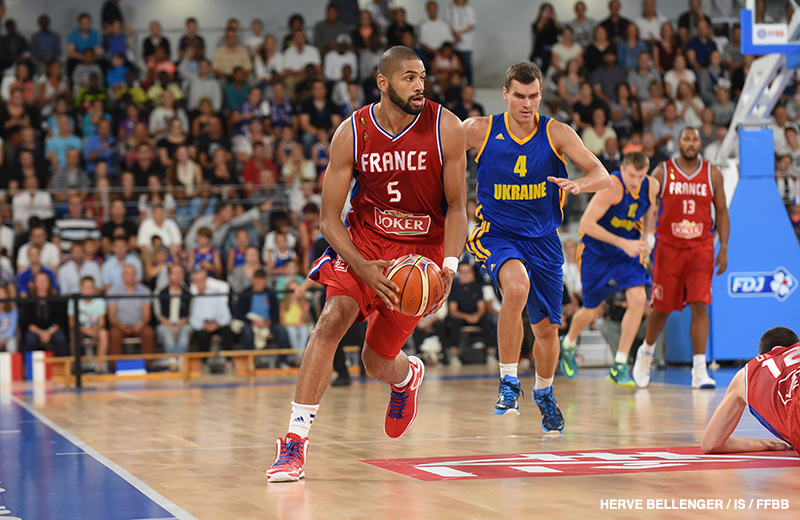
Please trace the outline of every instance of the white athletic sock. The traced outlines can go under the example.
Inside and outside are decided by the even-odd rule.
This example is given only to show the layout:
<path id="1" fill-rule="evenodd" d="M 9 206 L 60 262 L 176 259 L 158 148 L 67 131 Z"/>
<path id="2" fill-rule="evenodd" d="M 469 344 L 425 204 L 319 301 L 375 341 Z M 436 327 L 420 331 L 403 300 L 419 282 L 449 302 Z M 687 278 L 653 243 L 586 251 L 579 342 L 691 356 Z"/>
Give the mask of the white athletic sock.
<path id="1" fill-rule="evenodd" d="M 536 380 L 534 388 L 537 390 L 542 390 L 552 386 L 553 381 L 554 377 L 547 378 L 543 378 L 536 372 Z"/>
<path id="2" fill-rule="evenodd" d="M 393 385 L 394 387 L 398 389 L 402 389 L 403 388 L 409 384 L 413 376 L 413 371 L 409 365 L 409 369 L 407 374 L 405 378 L 402 382 Z"/>
<path id="3" fill-rule="evenodd" d="M 706 366 L 706 354 L 696 354 L 694 355 L 693 356 L 693 367 L 701 367 L 705 368 Z"/>
<path id="4" fill-rule="evenodd" d="M 646 340 L 642 343 L 640 349 L 643 349 L 643 353 L 649 355 L 653 356 L 655 349 L 655 344 L 648 344 Z"/>
<path id="5" fill-rule="evenodd" d="M 507 375 L 516 379 L 517 375 L 518 363 L 514 363 L 506 364 L 500 363 L 500 378 L 503 379 Z"/>
<path id="6" fill-rule="evenodd" d="M 571 348 L 573 349 L 577 347 L 577 340 L 571 340 L 568 335 L 564 337 L 564 347 L 567 348 Z"/>
<path id="7" fill-rule="evenodd" d="M 615 356 L 615 363 L 625 364 L 627 363 L 628 355 L 627 353 L 623 353 L 619 351 L 618 351 Z"/>
<path id="8" fill-rule="evenodd" d="M 319 405 L 309 405 L 299 404 L 293 401 L 292 403 L 292 409 L 288 432 L 293 433 L 303 438 L 308 437 L 310 428 L 315 418 L 315 416 L 319 408 Z"/>

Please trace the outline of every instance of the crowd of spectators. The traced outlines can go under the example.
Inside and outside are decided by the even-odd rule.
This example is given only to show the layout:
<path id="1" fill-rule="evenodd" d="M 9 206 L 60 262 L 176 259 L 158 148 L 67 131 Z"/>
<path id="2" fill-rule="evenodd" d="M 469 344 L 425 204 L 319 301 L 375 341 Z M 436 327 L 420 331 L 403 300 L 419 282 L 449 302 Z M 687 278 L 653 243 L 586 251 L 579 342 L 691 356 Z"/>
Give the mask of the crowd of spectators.
<path id="1" fill-rule="evenodd" d="M 609 171 L 617 170 L 624 154 L 633 151 L 644 151 L 653 166 L 676 153 L 676 141 L 682 129 L 690 125 L 700 130 L 704 158 L 713 161 L 719 160 L 717 153 L 726 135 L 754 56 L 741 55 L 741 28 L 738 23 L 738 9 L 735 2 L 714 3 L 714 18 L 703 12 L 702 0 L 688 0 L 688 9 L 675 20 L 670 20 L 658 12 L 655 0 L 643 0 L 638 18 L 629 19 L 621 14 L 619 0 L 610 0 L 606 18 L 597 21 L 587 17 L 585 2 L 574 3 L 574 19 L 562 23 L 552 3 L 542 3 L 532 26 L 534 42 L 530 59 L 538 63 L 545 74 L 542 112 L 572 124 L 589 150 L 596 154 Z M 783 94 L 772 115 L 778 185 L 796 230 L 799 213 L 800 146 L 797 125 L 800 121 L 800 83 L 794 80 Z M 795 12 L 792 2 L 785 2 L 785 11 L 770 12 L 764 0 L 756 0 L 754 14 L 756 23 L 787 22 Z M 567 218 L 572 217 L 572 205 L 567 206 Z"/>
<path id="2" fill-rule="evenodd" d="M 170 353 L 209 349 L 212 336 L 219 336 L 225 346 L 240 342 L 244 348 L 305 347 L 315 306 L 295 291 L 313 259 L 313 247 L 319 236 L 320 186 L 328 158 L 330 138 L 339 123 L 353 111 L 381 96 L 374 82 L 376 64 L 387 46 L 403 44 L 418 50 L 430 69 L 428 95 L 444 102 L 463 117 L 483 111 L 473 98 L 471 53 L 476 22 L 474 9 L 463 0 L 426 6 L 426 17 L 416 27 L 407 22 L 405 10 L 380 0 L 362 10 L 340 12 L 334 3 L 317 12 L 291 15 L 284 35 L 264 34 L 261 20 L 253 20 L 244 28 L 232 17 L 218 42 L 207 41 L 195 17 L 185 19 L 185 33 L 175 42 L 164 35 L 159 20 L 150 22 L 148 35 L 138 38 L 126 24 L 119 0 L 105 1 L 98 21 L 91 13 L 80 13 L 65 41 L 53 31 L 47 13 L 38 18 L 38 30 L 18 31 L 14 20 L 5 19 L 0 45 L 0 198 L 3 297 L 28 298 L 19 304 L 2 304 L 2 350 L 50 348 L 57 354 L 69 353 L 77 327 L 80 339 L 96 344 L 99 356 L 121 353 L 125 338 L 135 338 L 144 354 L 160 347 Z M 45 296 L 85 295 L 85 299 L 62 301 Z M 322 15 L 320 22 L 307 26 L 305 15 Z"/>
<path id="3" fill-rule="evenodd" d="M 291 15 L 283 35 L 264 34 L 262 21 L 229 19 L 218 42 L 207 41 L 195 17 L 185 19 L 185 34 L 171 42 L 156 19 L 139 40 L 125 23 L 119 0 L 105 1 L 99 21 L 88 13 L 80 13 L 63 49 L 46 13 L 38 18 L 38 30 L 19 31 L 14 20 L 5 19 L 0 41 L 0 187 L 0 297 L 30 297 L 23 305 L 0 304 L 0 349 L 48 347 L 60 353 L 69 352 L 69 326 L 98 344 L 98 352 L 117 353 L 124 337 L 136 337 L 146 353 L 160 344 L 169 353 L 208 348 L 212 335 L 253 348 L 272 340 L 282 347 L 305 345 L 315 308 L 293 294 L 313 259 L 319 228 L 320 191 L 333 131 L 354 110 L 381 97 L 375 83 L 376 65 L 385 47 L 401 44 L 417 50 L 428 70 L 425 96 L 447 105 L 460 119 L 483 114 L 472 85 L 474 36 L 480 29 L 474 8 L 465 0 L 426 2 L 425 17 L 414 26 L 392 1 L 376 0 L 360 11 L 347 2 L 326 5 L 320 12 Z M 621 15 L 619 0 L 609 1 L 608 16 L 599 22 L 587 17 L 584 1 L 574 3 L 574 19 L 563 24 L 554 5 L 542 3 L 532 28 L 534 42 L 530 56 L 545 72 L 541 112 L 571 123 L 609 171 L 617 169 L 625 152 L 643 150 L 654 164 L 671 155 L 682 127 L 699 126 L 706 156 L 713 159 L 727 129 L 753 58 L 739 53 L 740 27 L 703 14 L 700 0 L 689 0 L 687 11 L 672 21 L 657 12 L 655 0 L 643 0 L 641 15 L 632 21 Z M 796 228 L 800 230 L 800 208 L 797 204 L 800 145 L 796 123 L 800 118 L 800 89 L 792 84 L 774 114 L 779 185 Z M 108 296 L 107 301 L 86 298 L 62 311 L 37 297 L 78 294 Z M 487 312 L 455 307 L 456 318 L 470 324 Z M 756 19 L 768 20 L 763 0 L 757 0 Z M 442 333 L 443 345 L 453 348 L 457 333 Z M 470 161 L 467 179 L 474 180 L 474 161 Z M 305 16 L 322 18 L 308 25 Z"/>

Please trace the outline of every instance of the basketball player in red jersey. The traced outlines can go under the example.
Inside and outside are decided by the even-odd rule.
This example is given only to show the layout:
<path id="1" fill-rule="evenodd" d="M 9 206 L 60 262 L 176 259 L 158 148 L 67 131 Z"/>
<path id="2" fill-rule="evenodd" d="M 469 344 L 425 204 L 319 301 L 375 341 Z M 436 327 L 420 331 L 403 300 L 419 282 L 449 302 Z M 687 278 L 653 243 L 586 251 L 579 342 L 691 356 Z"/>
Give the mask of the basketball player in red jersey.
<path id="1" fill-rule="evenodd" d="M 383 273 L 392 260 L 415 252 L 443 265 L 444 290 L 433 314 L 447 298 L 467 233 L 465 168 L 465 132 L 459 119 L 443 107 L 422 97 L 426 71 L 419 57 L 407 47 L 395 46 L 386 51 L 379 62 L 377 84 L 381 92 L 381 101 L 358 110 L 336 130 L 331 145 L 330 160 L 323 186 L 320 228 L 331 247 L 316 262 L 309 276 L 327 287 L 327 302 L 311 336 L 302 362 L 287 435 L 277 441 L 277 461 L 267 470 L 269 482 L 296 481 L 303 477 L 310 428 L 331 375 L 332 360 L 338 343 L 355 320 L 369 318 L 362 358 L 368 374 L 391 385 L 391 395 L 384 425 L 385 434 L 396 439 L 409 429 L 416 415 L 417 394 L 425 369 L 420 359 L 400 351 L 420 318 L 403 315 L 393 310 L 397 288 Z M 341 214 L 353 179 L 351 210 L 343 224 Z"/>
<path id="2" fill-rule="evenodd" d="M 800 341 L 793 331 L 784 327 L 775 327 L 766 331 L 759 341 L 759 354 L 735 375 L 722 401 L 714 413 L 702 437 L 701 446 L 704 453 L 721 453 L 778 450 L 800 447 L 800 398 L 796 398 L 800 380 Z M 746 406 L 753 416 L 778 439 L 748 439 L 731 436 L 740 419 Z"/>
<path id="3" fill-rule="evenodd" d="M 693 347 L 692 388 L 715 388 L 716 382 L 708 376 L 705 355 L 710 329 L 708 306 L 711 302 L 711 284 L 715 266 L 719 276 L 727 268 L 727 252 L 730 223 L 721 173 L 717 167 L 699 157 L 701 142 L 698 129 L 688 127 L 681 132 L 678 141 L 679 157 L 662 162 L 655 168 L 653 176 L 661 185 L 661 196 L 657 228 L 651 304 L 653 311 L 648 318 L 645 341 L 637 353 L 632 376 L 639 388 L 647 387 L 650 381 L 652 360 L 656 339 L 663 329 L 671 311 L 681 311 L 687 303 L 690 307 L 692 316 L 690 331 Z M 716 216 L 716 228 L 721 248 L 714 259 L 714 222 L 711 211 L 713 205 Z"/>

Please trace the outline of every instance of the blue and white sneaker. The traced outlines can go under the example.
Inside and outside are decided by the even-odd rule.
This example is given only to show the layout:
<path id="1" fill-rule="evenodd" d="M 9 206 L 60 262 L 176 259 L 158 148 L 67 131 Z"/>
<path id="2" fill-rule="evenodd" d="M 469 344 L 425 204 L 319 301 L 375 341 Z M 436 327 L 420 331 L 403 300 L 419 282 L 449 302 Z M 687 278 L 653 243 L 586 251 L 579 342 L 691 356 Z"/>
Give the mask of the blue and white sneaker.
<path id="1" fill-rule="evenodd" d="M 517 378 L 506 375 L 500 380 L 498 396 L 494 411 L 494 414 L 501 415 L 508 413 L 519 415 L 518 399 L 523 392 Z"/>
<path id="2" fill-rule="evenodd" d="M 555 431 L 559 432 L 563 431 L 565 425 L 563 416 L 556 402 L 553 392 L 552 385 L 547 388 L 542 390 L 533 389 L 533 395 L 536 402 L 542 415 L 542 419 L 541 428 L 547 433 Z"/>

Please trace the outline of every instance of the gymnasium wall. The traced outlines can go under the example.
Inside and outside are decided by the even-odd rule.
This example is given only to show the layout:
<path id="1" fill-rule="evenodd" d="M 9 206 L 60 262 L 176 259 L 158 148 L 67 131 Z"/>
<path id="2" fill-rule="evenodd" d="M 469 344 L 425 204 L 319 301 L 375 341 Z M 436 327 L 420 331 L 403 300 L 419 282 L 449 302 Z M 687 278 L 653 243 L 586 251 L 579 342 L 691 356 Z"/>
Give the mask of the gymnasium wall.
<path id="1" fill-rule="evenodd" d="M 198 18 L 201 33 L 213 47 L 227 19 L 235 15 L 245 24 L 255 16 L 265 21 L 265 31 L 282 37 L 285 33 L 286 21 L 293 12 L 303 13 L 309 28 L 324 17 L 326 0 L 122 0 L 121 5 L 128 25 L 145 35 L 150 21 L 157 18 L 163 25 L 165 33 L 174 43 L 183 32 L 183 20 L 190 15 Z M 532 47 L 531 26 L 542 2 L 525 0 L 471 0 L 470 4 L 476 9 L 478 20 L 474 58 L 476 69 L 475 83 L 480 87 L 501 86 L 504 73 L 509 64 L 527 59 Z M 36 17 L 45 12 L 50 16 L 52 28 L 61 34 L 64 39 L 75 25 L 77 14 L 84 11 L 91 13 L 97 29 L 103 0 L 6 0 L 7 17 L 16 19 L 20 32 L 27 34 L 36 31 Z M 409 23 L 416 24 L 425 17 L 425 0 L 395 0 L 396 5 L 406 8 Z M 658 1 L 659 11 L 674 21 L 688 7 L 688 0 Z M 605 18 L 608 12 L 606 0 L 585 0 L 589 16 L 597 20 Z M 563 22 L 574 18 L 574 1 L 554 2 L 558 19 Z M 637 18 L 641 11 L 641 0 L 621 0 L 623 15 L 631 19 Z M 438 0 L 441 14 L 449 0 Z"/>

